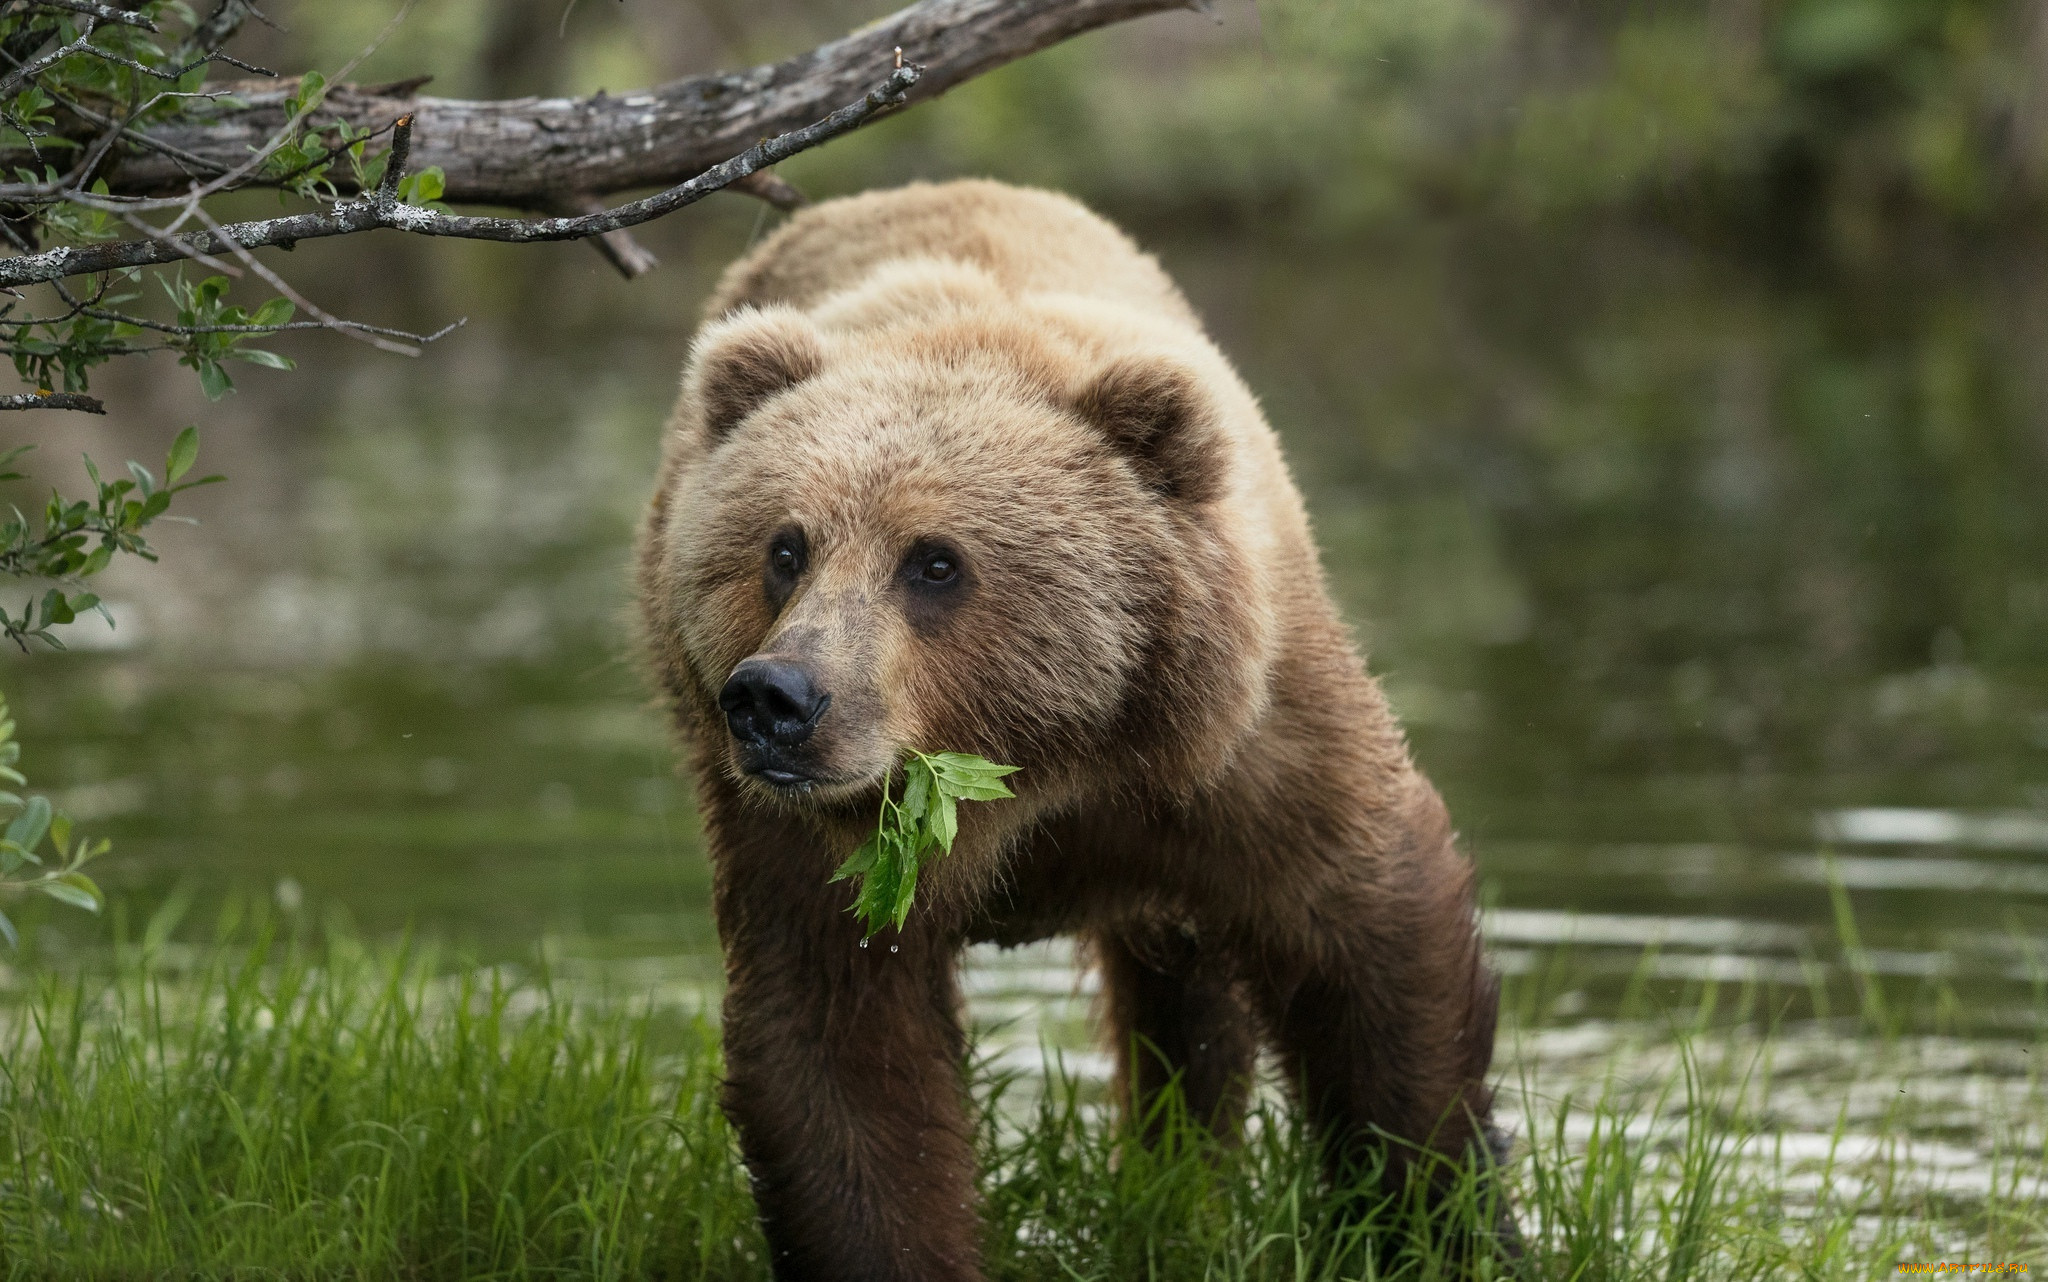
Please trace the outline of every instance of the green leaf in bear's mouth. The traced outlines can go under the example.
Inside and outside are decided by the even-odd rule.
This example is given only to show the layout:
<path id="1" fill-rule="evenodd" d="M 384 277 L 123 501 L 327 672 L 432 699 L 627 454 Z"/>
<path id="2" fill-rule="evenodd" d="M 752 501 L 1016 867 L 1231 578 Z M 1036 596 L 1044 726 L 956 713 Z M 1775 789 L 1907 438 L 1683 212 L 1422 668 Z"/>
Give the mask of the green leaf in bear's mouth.
<path id="1" fill-rule="evenodd" d="M 957 805 L 960 800 L 995 800 L 1015 797 L 1002 780 L 1020 767 L 997 764 L 978 756 L 948 752 L 926 754 L 913 751 L 904 766 L 904 784 L 900 800 L 891 797 L 889 788 L 884 786 L 877 829 L 833 874 L 831 882 L 855 878 L 858 890 L 852 909 L 867 924 L 863 942 L 888 924 L 902 928 L 912 904 L 921 867 L 931 853 L 949 854 L 958 831 Z"/>

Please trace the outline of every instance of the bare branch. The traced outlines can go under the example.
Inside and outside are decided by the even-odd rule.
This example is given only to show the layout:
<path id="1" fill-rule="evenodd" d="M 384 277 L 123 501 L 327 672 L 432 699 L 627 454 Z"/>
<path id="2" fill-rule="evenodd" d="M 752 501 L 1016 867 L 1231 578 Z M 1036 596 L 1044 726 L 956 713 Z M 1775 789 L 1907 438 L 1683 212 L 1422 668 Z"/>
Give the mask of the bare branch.
<path id="1" fill-rule="evenodd" d="M 77 52 L 100 58 L 104 61 L 125 66 L 141 74 L 167 81 L 176 81 L 191 71 L 214 62 L 223 62 L 253 74 L 275 78 L 276 72 L 241 60 L 223 52 L 215 51 L 195 57 L 183 65 L 166 69 L 152 68 L 140 62 L 88 44 Z"/>
<path id="2" fill-rule="evenodd" d="M 49 393 L 0 395 L 0 411 L 40 409 L 72 410 L 95 414 L 106 413 L 103 403 L 95 397 L 72 393 L 51 392 Z"/>
<path id="3" fill-rule="evenodd" d="M 401 114 L 415 113 L 414 164 L 446 173 L 445 200 L 545 212 L 566 192 L 601 196 L 673 185 L 768 137 L 792 130 L 859 96 L 900 45 L 906 60 L 929 68 L 910 100 L 921 102 L 993 68 L 1090 30 L 1151 13 L 1188 8 L 1187 0 L 923 0 L 845 37 L 785 61 L 736 72 L 693 77 L 630 94 L 567 98 L 472 101 L 415 95 L 410 86 L 364 89 L 336 83 L 306 123 L 320 128 L 344 121 L 357 130 L 379 128 Z M 148 128 L 148 137 L 165 151 L 127 155 L 106 177 L 115 195 L 176 195 L 185 192 L 192 172 L 237 172 L 283 128 L 296 82 L 235 85 L 242 107 L 189 114 Z"/>
<path id="4" fill-rule="evenodd" d="M 379 205 L 387 208 L 397 203 L 399 186 L 410 159 L 412 129 L 414 118 L 409 112 L 393 123 L 393 142 L 388 154 L 386 166 L 373 200 Z"/>
<path id="5" fill-rule="evenodd" d="M 213 231 L 150 239 L 58 249 L 0 260 L 0 289 L 84 274 L 165 263 L 184 257 L 258 248 L 387 228 L 418 234 L 513 243 L 534 243 L 584 239 L 634 226 L 671 213 L 764 168 L 852 130 L 890 108 L 901 104 L 920 79 L 921 67 L 905 65 L 860 99 L 817 122 L 762 142 L 684 182 L 655 195 L 591 215 L 534 220 L 453 215 L 371 196 L 336 205 L 330 210 L 235 224 Z M 410 128 L 402 122 L 394 132 L 394 155 Z"/>
<path id="6" fill-rule="evenodd" d="M 423 346 L 437 341 L 465 325 L 466 318 L 455 321 L 430 334 L 420 334 L 405 330 L 334 318 L 324 320 L 294 321 L 271 325 L 246 324 L 176 325 L 125 313 L 109 311 L 88 306 L 79 306 L 76 312 L 97 318 L 180 337 L 214 334 L 272 335 L 277 333 L 319 330 L 348 330 L 380 335 Z M 7 322 L 10 326 L 18 324 L 43 323 L 39 321 Z M 133 350 L 163 350 L 158 348 Z"/>
<path id="7" fill-rule="evenodd" d="M 102 21 L 138 27 L 154 32 L 159 29 L 156 24 L 138 14 L 93 0 L 33 0 L 33 8 L 54 8 L 92 16 Z"/>

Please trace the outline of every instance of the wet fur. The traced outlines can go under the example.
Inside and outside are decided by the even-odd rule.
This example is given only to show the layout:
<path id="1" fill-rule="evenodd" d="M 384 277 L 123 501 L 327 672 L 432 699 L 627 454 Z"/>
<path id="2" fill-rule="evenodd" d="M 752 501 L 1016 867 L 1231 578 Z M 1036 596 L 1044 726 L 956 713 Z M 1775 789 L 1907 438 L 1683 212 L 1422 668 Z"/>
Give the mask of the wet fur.
<path id="1" fill-rule="evenodd" d="M 726 956 L 727 1107 L 738 1127 L 779 1278 L 970 1279 L 981 1276 L 955 965 L 964 943 L 1081 936 L 1103 969 L 1106 1029 L 1134 1108 L 1179 1074 L 1193 1114 L 1226 1132 L 1235 1125 L 1258 1046 L 1273 1045 L 1343 1172 L 1383 1132 L 1454 1155 L 1483 1149 L 1497 992 L 1476 938 L 1471 868 L 1328 596 L 1300 499 L 1256 403 L 1155 261 L 1074 202 L 1049 194 L 972 181 L 875 193 L 803 211 L 725 274 L 690 362 L 637 555 L 647 646 L 691 755 L 715 870 L 715 908 Z M 973 752 L 1020 766 L 1017 801 L 966 806 L 956 853 L 931 868 L 907 927 L 862 950 L 848 887 L 825 878 L 871 823 L 881 773 L 907 747 Z M 799 657 L 828 678 L 835 700 L 807 751 L 822 781 L 808 792 L 776 792 L 738 770 L 715 696 L 734 665 L 757 652 Z M 903 580 L 905 552 L 937 537 L 957 542 L 972 581 L 942 600 Z M 761 589 L 762 548 L 785 529 L 803 530 L 815 563 L 784 601 Z"/>

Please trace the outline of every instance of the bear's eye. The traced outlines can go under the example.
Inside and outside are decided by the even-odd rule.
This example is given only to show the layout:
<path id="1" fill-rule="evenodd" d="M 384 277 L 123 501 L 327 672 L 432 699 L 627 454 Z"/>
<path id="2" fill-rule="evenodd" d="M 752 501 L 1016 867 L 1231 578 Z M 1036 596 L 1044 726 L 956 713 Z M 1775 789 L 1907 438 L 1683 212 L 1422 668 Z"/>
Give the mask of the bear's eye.
<path id="1" fill-rule="evenodd" d="M 943 598 L 955 598 L 964 587 L 971 586 L 972 571 L 953 545 L 937 540 L 920 540 L 907 551 L 898 570 L 899 580 L 916 595 L 935 602 Z"/>
<path id="2" fill-rule="evenodd" d="M 953 545 L 934 539 L 920 540 L 907 551 L 897 570 L 897 582 L 902 585 L 906 616 L 913 629 L 924 634 L 935 634 L 944 627 L 946 620 L 972 596 L 978 584 L 976 568 L 964 560 Z"/>
<path id="3" fill-rule="evenodd" d="M 802 529 L 786 527 L 771 538 L 767 551 L 766 563 L 762 575 L 762 585 L 765 597 L 772 608 L 779 612 L 795 592 L 798 579 L 806 567 L 807 547 Z"/>

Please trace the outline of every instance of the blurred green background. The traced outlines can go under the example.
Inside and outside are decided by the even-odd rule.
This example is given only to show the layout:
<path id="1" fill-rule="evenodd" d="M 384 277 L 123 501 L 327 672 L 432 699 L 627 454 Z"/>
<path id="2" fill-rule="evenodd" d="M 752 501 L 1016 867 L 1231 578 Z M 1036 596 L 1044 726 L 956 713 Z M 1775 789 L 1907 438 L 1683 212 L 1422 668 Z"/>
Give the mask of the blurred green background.
<path id="1" fill-rule="evenodd" d="M 1069 190 L 1160 254 L 1268 407 L 1317 520 L 1331 578 L 1481 867 L 1503 966 L 1530 969 L 1565 937 L 1612 947 L 1616 974 L 1661 940 L 1669 976 L 1796 979 L 1832 938 L 1824 848 L 1862 917 L 1875 964 L 1906 983 L 1951 982 L 1980 1025 L 2011 1018 L 2048 924 L 2048 228 L 2048 8 L 2015 0 L 1284 0 L 1217 0 L 1215 15 L 1165 14 L 1072 41 L 782 167 L 814 197 L 969 173 Z M 162 565 L 109 572 L 120 629 L 76 635 L 76 652 L 0 660 L 35 782 L 117 844 L 95 871 L 132 921 L 181 888 L 204 901 L 255 895 L 289 916 L 340 913 L 377 934 L 412 926 L 500 957 L 553 956 L 704 985 L 717 975 L 696 822 L 628 643 L 626 553 L 687 339 L 714 274 L 781 216 L 741 196 L 720 196 L 644 231 L 662 269 L 628 284 L 583 245 L 519 248 L 374 237 L 307 244 L 278 262 L 315 301 L 354 320 L 459 331 L 412 362 L 326 335 L 279 340 L 300 371 L 248 370 L 219 406 L 168 362 L 102 375 L 110 420 L 16 416 L 0 440 L 36 439 L 41 477 L 77 489 L 77 455 L 154 458 L 187 421 L 230 483 L 189 496 L 200 526 L 161 534 Z M 422 0 L 357 78 L 437 77 L 427 91 L 457 96 L 614 91 L 798 52 L 888 11 L 887 5 L 589 0 Z M 285 33 L 248 29 L 243 57 L 331 72 L 385 26 L 394 2 L 275 3 Z M 29 909 L 32 956 L 62 959 L 103 945 L 104 922 Z"/>

